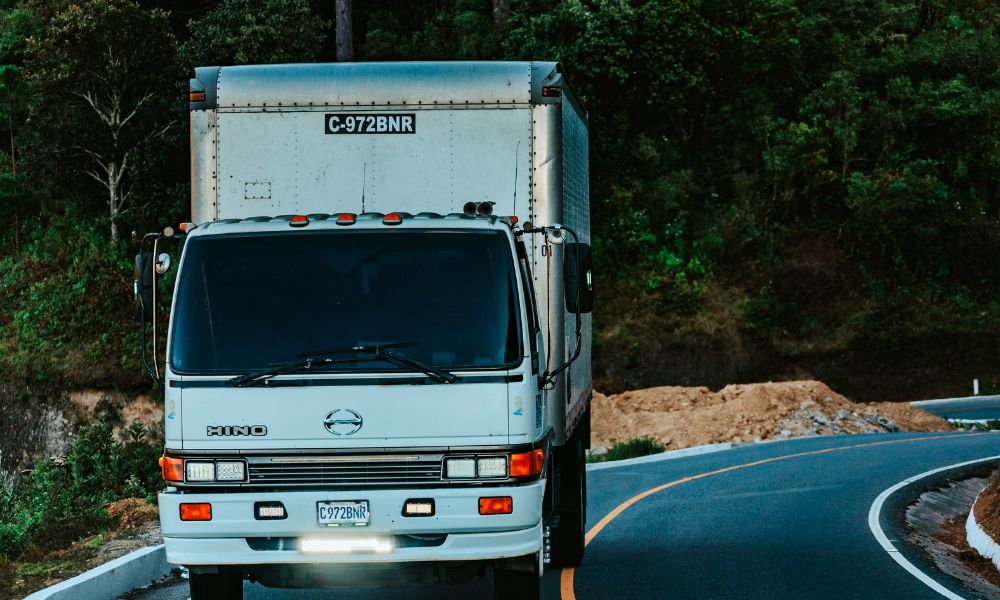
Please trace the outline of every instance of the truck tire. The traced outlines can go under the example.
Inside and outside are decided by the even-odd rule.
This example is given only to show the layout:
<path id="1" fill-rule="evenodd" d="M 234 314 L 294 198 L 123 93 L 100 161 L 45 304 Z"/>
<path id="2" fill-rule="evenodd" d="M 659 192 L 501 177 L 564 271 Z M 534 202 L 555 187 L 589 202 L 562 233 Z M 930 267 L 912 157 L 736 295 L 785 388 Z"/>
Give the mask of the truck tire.
<path id="1" fill-rule="evenodd" d="M 518 570 L 494 568 L 494 600 L 541 600 L 541 575 L 540 564 L 541 556 L 531 554 L 530 558 L 534 566 L 532 570 Z"/>
<path id="2" fill-rule="evenodd" d="M 560 464 L 556 466 L 559 470 L 559 525 L 551 530 L 551 565 L 559 567 L 577 567 L 583 559 L 585 547 L 586 507 L 586 481 L 585 452 L 580 427 L 558 454 Z"/>
<path id="3" fill-rule="evenodd" d="M 240 571 L 220 568 L 218 573 L 189 573 L 190 600 L 243 600 L 243 577 Z"/>

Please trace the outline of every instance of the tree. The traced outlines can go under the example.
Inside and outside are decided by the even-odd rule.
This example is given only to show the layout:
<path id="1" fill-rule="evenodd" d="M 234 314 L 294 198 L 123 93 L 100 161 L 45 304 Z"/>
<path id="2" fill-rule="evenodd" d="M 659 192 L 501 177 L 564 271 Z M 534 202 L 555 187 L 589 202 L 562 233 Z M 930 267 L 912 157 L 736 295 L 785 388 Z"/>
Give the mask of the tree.
<path id="1" fill-rule="evenodd" d="M 203 17 L 187 24 L 192 37 L 182 48 L 182 62 L 186 68 L 211 65 L 256 64 L 312 62 L 317 59 L 324 43 L 327 22 L 311 13 L 308 0 L 223 0 L 218 6 Z"/>
<path id="2" fill-rule="evenodd" d="M 349 62 L 354 60 L 353 38 L 352 31 L 353 24 L 352 19 L 352 0 L 336 0 L 336 57 L 338 62 Z"/>
<path id="3" fill-rule="evenodd" d="M 105 192 L 112 240 L 117 240 L 119 220 L 131 201 L 132 177 L 138 155 L 174 124 L 170 99 L 175 95 L 175 42 L 165 12 L 157 9 L 147 10 L 128 0 L 93 0 L 61 9 L 44 25 L 39 35 L 29 39 L 26 55 L 27 78 L 37 92 L 37 100 L 31 110 L 29 123 L 37 134 L 32 147 L 36 176 L 52 181 L 85 176 L 97 182 Z"/>

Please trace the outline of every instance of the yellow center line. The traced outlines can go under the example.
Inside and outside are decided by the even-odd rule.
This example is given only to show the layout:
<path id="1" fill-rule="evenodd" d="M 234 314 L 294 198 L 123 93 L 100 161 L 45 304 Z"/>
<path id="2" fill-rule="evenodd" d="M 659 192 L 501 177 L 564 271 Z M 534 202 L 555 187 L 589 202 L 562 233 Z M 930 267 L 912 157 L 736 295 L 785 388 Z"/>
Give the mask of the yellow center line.
<path id="1" fill-rule="evenodd" d="M 932 440 L 943 438 L 974 437 L 993 434 L 991 431 L 961 435 L 953 434 L 864 443 L 785 455 L 764 459 L 689 476 L 659 485 L 636 495 L 621 503 L 607 514 L 586 533 L 584 544 L 589 545 L 603 529 L 630 507 L 649 496 L 664 490 L 689 482 L 734 471 L 785 460 L 869 447 Z M 560 581 L 560 592 L 562 600 L 576 600 L 574 585 L 575 568 L 569 567 L 562 570 Z"/>

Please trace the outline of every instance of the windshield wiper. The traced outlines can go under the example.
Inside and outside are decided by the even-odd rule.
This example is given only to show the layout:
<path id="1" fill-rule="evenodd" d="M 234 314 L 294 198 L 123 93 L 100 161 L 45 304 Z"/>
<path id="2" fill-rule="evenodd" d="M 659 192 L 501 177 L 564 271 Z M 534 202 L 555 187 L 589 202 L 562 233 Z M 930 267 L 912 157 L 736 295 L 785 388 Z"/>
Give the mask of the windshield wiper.
<path id="1" fill-rule="evenodd" d="M 341 363 L 352 362 L 357 362 L 357 359 L 326 359 L 306 358 L 306 359 L 291 363 L 276 365 L 270 368 L 234 377 L 225 382 L 236 387 L 249 386 L 265 379 L 268 379 L 278 375 L 287 374 L 304 370 L 309 370 L 317 366 L 324 366 Z"/>
<path id="2" fill-rule="evenodd" d="M 351 352 L 369 354 L 398 366 L 407 367 L 422 372 L 435 381 L 442 383 L 455 383 L 461 378 L 446 370 L 431 366 L 407 357 L 387 351 L 392 348 L 415 346 L 416 342 L 401 342 L 399 343 L 371 344 L 359 344 L 355 346 L 329 350 L 301 353 L 299 357 L 313 357 L 347 353 Z"/>
<path id="3" fill-rule="evenodd" d="M 314 351 L 298 354 L 303 360 L 274 366 L 266 369 L 234 377 L 226 381 L 228 384 L 237 387 L 249 386 L 276 376 L 330 365 L 355 362 L 381 360 L 420 371 L 439 383 L 456 383 L 460 378 L 445 370 L 429 366 L 415 360 L 388 352 L 387 348 L 407 347 L 417 345 L 411 341 L 406 343 L 360 344 L 356 346 L 328 350 Z M 348 353 L 362 353 L 374 356 L 368 359 L 346 358 L 336 359 L 319 357 Z"/>

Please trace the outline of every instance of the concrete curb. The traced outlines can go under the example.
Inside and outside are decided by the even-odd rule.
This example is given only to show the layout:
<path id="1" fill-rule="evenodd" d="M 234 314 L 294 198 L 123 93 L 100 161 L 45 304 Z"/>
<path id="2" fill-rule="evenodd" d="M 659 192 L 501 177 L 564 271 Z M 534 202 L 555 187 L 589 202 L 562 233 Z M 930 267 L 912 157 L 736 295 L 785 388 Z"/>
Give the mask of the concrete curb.
<path id="1" fill-rule="evenodd" d="M 980 458 L 934 469 L 907 478 L 884 490 L 874 501 L 869 510 L 868 525 L 877 542 L 893 560 L 917 579 L 942 596 L 951 600 L 964 600 L 963 596 L 959 595 L 917 567 L 913 562 L 924 563 L 924 557 L 911 546 L 903 542 L 905 535 L 896 525 L 902 522 L 906 508 L 915 501 L 920 494 L 949 479 L 966 477 L 973 473 L 981 473 L 984 469 L 983 463 L 991 463 L 987 469 L 992 470 L 996 460 L 1000 459 L 1000 455 L 988 457 Z M 886 533 L 885 529 L 889 529 L 891 538 Z M 900 546 L 893 545 L 895 540 Z"/>
<path id="2" fill-rule="evenodd" d="M 586 467 L 588 471 L 592 471 L 657 462 L 722 451 L 731 449 L 737 446 L 746 444 L 722 443 L 718 443 L 687 448 L 634 458 L 621 460 L 595 463 L 589 463 Z"/>
<path id="3" fill-rule="evenodd" d="M 980 527 L 975 518 L 974 513 L 974 508 L 979 499 L 978 495 L 966 522 L 967 541 L 971 548 L 975 549 L 982 556 L 992 561 L 995 566 L 1000 570 L 1000 545 Z"/>
<path id="4" fill-rule="evenodd" d="M 145 586 L 170 574 L 175 567 L 166 561 L 164 544 L 140 549 L 90 570 L 63 582 L 31 594 L 24 600 L 69 600 L 85 598 L 91 600 L 113 600 L 126 593 Z"/>

